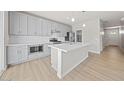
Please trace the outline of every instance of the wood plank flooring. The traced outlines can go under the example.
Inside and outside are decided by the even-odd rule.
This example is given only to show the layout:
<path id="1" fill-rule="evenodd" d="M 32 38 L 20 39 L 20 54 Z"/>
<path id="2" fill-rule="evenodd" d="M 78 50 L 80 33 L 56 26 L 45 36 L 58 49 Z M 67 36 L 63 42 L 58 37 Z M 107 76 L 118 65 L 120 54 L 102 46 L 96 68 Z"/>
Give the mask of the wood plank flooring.
<path id="1" fill-rule="evenodd" d="M 124 54 L 118 47 L 114 47 L 110 46 L 110 47 L 105 48 L 103 52 L 99 55 L 97 54 L 89 53 L 89 57 L 72 71 L 66 76 L 62 79 L 61 80 L 62 81 L 96 81 L 107 80 L 105 81 L 112 80 L 124 80 Z M 13 81 L 18 81 L 16 80 L 23 81 L 35 81 L 33 80 L 42 81 L 46 80 L 49 81 L 60 81 L 57 76 L 56 77 L 56 73 L 52 68 L 50 62 L 50 57 L 46 57 L 46 58 L 39 59 L 28 62 L 21 64 L 9 67 L 4 73 L 0 79 L 2 80 Z"/>

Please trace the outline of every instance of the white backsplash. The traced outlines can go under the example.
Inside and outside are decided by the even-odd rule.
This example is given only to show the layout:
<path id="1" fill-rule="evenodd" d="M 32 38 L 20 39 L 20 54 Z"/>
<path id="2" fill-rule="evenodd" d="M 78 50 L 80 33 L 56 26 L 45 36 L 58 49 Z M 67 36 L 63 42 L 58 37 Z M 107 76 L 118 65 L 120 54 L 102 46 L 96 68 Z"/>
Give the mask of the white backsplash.
<path id="1" fill-rule="evenodd" d="M 17 44 L 26 44 L 29 43 L 27 44 L 34 43 L 49 43 L 49 38 L 53 38 L 52 37 L 48 37 L 36 36 L 10 36 L 9 40 L 9 44 L 10 43 L 14 44 L 12 43 Z M 64 37 L 63 37 L 57 37 L 59 41 L 63 41 L 64 43 L 65 39 Z"/>

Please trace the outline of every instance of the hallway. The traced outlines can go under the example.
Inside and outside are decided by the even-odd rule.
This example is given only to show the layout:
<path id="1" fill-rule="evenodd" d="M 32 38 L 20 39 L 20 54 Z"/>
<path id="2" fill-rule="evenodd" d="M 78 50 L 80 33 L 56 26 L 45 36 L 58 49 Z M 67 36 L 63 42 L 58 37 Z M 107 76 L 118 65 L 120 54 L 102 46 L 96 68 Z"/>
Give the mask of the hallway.
<path id="1" fill-rule="evenodd" d="M 99 55 L 97 54 L 89 53 L 89 57 L 83 62 L 78 66 L 75 69 L 62 79 L 62 80 L 66 81 L 70 81 L 74 80 L 79 81 L 86 80 L 90 81 L 109 80 L 124 80 L 124 54 L 118 47 L 110 46 L 108 47 L 106 47 L 103 52 Z M 1 80 L 7 80 L 14 81 L 19 80 L 23 81 L 28 80 L 34 81 L 35 80 L 49 80 L 53 81 L 59 80 L 57 76 L 56 77 L 56 72 L 51 68 L 50 59 L 50 57 L 46 57 L 46 58 L 39 59 L 24 63 L 24 64 L 17 65 L 9 67 L 6 72 L 2 75 Z"/>

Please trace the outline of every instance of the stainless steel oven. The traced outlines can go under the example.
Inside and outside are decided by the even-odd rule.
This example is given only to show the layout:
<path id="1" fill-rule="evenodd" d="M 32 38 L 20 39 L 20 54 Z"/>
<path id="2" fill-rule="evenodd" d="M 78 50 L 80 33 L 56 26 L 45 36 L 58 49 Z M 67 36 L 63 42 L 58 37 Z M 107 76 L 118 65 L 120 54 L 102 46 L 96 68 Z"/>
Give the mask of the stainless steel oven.
<path id="1" fill-rule="evenodd" d="M 30 54 L 34 53 L 43 52 L 43 45 L 29 45 L 28 49 L 29 53 Z"/>

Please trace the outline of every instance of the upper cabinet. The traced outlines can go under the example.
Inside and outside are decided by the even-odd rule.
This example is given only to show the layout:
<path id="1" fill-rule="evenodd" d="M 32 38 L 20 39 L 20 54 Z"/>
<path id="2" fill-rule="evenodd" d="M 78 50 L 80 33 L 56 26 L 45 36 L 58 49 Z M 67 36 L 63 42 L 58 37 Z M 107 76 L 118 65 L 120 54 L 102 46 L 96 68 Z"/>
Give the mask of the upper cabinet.
<path id="1" fill-rule="evenodd" d="M 52 34 L 55 34 L 59 37 L 64 37 L 68 34 L 66 33 L 71 31 L 71 27 L 70 27 L 66 25 L 54 22 L 52 22 Z"/>
<path id="2" fill-rule="evenodd" d="M 16 12 L 10 12 L 10 34 L 15 35 L 27 35 L 27 15 Z"/>
<path id="3" fill-rule="evenodd" d="M 51 34 L 51 21 L 45 20 L 46 19 L 41 19 L 36 17 L 28 16 L 28 35 L 37 36 L 50 36 Z"/>
<path id="4" fill-rule="evenodd" d="M 41 29 L 42 30 L 41 20 L 38 18 L 32 16 L 28 16 L 28 35 L 34 36 L 38 36 L 42 35 Z"/>
<path id="5" fill-rule="evenodd" d="M 51 21 L 45 20 L 44 18 L 43 23 L 43 36 L 50 36 L 51 34 L 52 29 L 52 25 Z"/>
<path id="6" fill-rule="evenodd" d="M 66 36 L 66 33 L 70 31 L 71 27 L 68 26 L 60 23 L 55 22 L 45 19 L 44 19 L 37 17 L 33 16 L 24 14 L 19 12 L 10 12 L 10 34 L 13 35 L 19 35 L 23 36 L 21 35 L 36 36 L 48 36 L 48 37 L 54 34 L 58 35 L 56 36 L 58 37 L 62 37 Z"/>
<path id="7" fill-rule="evenodd" d="M 19 19 L 20 24 L 19 22 L 20 29 L 20 33 L 18 34 L 23 35 L 27 35 L 27 15 L 19 13 L 21 14 L 19 14 L 20 16 L 20 21 Z"/>
<path id="8" fill-rule="evenodd" d="M 70 27 L 65 25 L 61 25 L 61 30 L 62 28 L 61 32 L 61 36 L 64 36 L 62 37 L 67 36 L 67 32 L 70 32 L 71 31 Z"/>
<path id="9" fill-rule="evenodd" d="M 20 18 L 18 13 L 14 12 L 10 12 L 10 34 L 18 35 L 19 33 L 19 18 Z"/>
<path id="10" fill-rule="evenodd" d="M 52 22 L 51 21 L 47 21 L 47 36 L 51 36 L 52 26 Z"/>

